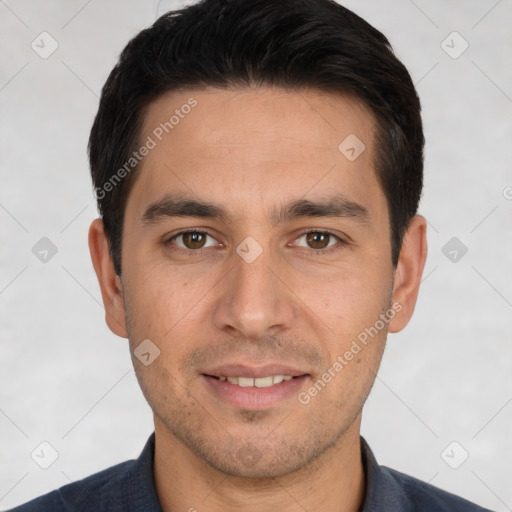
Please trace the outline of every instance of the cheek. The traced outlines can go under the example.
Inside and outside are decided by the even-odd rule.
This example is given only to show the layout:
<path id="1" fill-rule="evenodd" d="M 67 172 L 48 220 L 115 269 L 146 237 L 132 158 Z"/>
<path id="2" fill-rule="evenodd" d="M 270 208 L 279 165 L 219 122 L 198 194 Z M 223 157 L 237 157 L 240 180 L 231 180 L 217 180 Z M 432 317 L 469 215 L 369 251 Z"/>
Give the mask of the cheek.
<path id="1" fill-rule="evenodd" d="M 385 322 L 380 317 L 389 310 L 389 299 L 390 287 L 376 287 L 358 278 L 353 280 L 347 279 L 340 283 L 333 292 L 323 297 L 321 304 L 320 313 L 330 328 L 324 341 L 331 372 L 336 375 L 336 382 L 330 391 L 338 396 L 332 400 L 352 402 L 346 391 L 355 395 L 360 400 L 364 400 L 375 378 L 385 345 L 388 327 L 393 315 L 388 315 Z M 336 363 L 336 368 L 332 367 Z"/>
<path id="2" fill-rule="evenodd" d="M 368 269 L 352 267 L 332 274 L 323 286 L 318 286 L 318 282 L 311 282 L 303 291 L 303 296 L 307 296 L 313 301 L 320 317 L 338 335 L 354 334 L 354 330 L 361 329 L 373 324 L 383 309 L 388 307 L 392 289 L 392 272 L 378 272 Z"/>
<path id="3" fill-rule="evenodd" d="M 132 268 L 128 290 L 132 333 L 138 336 L 145 336 L 162 342 L 172 339 L 176 343 L 174 339 L 183 329 L 187 328 L 188 334 L 196 321 L 201 322 L 199 316 L 202 310 L 204 300 L 208 300 L 204 294 L 214 286 L 214 276 L 205 274 L 192 276 L 165 264 L 158 264 L 145 271 L 136 270 Z"/>

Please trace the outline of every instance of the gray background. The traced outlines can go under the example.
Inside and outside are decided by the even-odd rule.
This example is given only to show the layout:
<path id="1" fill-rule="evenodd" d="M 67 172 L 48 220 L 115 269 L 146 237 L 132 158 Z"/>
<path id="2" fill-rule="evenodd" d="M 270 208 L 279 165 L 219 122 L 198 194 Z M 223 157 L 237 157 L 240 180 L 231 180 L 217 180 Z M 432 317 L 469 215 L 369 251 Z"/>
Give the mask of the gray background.
<path id="1" fill-rule="evenodd" d="M 87 229 L 96 212 L 86 157 L 86 143 L 102 85 L 126 42 L 161 13 L 180 4 L 176 2 L 101 0 L 46 1 L 0 0 L 1 59 L 0 66 L 0 228 L 1 236 L 0 267 L 0 447 L 1 459 L 0 506 L 5 509 L 138 454 L 152 430 L 151 412 L 138 388 L 125 340 L 116 337 L 106 328 L 99 289 L 88 254 Z M 510 324 L 512 305 L 512 175 L 510 171 L 512 147 L 512 2 L 506 1 L 356 0 L 343 2 L 385 33 L 412 74 L 422 100 L 427 145 L 425 190 L 420 212 L 429 220 L 429 254 L 416 313 L 406 331 L 390 336 L 379 376 L 366 406 L 362 430 L 381 464 L 401 470 L 494 510 L 511 510 L 512 408 Z M 42 46 L 40 33 L 47 30 L 60 46 L 45 60 L 31 48 L 32 41 Z M 40 238 L 48 237 L 59 251 L 43 263 L 31 251 Z M 51 449 L 38 446 L 43 440 L 53 445 L 59 457 L 48 469 L 42 469 L 29 455 L 36 449 L 40 464 L 51 462 Z M 466 451 L 470 456 L 457 470 L 449 466 L 459 464 Z M 453 236 L 457 245 L 441 250 Z M 48 51 L 51 41 L 45 36 L 44 48 Z"/>

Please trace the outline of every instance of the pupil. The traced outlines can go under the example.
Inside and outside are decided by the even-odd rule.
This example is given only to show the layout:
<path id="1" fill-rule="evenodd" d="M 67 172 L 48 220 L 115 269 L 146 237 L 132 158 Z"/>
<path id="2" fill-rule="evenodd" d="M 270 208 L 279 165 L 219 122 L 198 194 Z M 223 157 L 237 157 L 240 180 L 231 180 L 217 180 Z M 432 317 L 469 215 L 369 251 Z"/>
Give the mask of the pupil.
<path id="1" fill-rule="evenodd" d="M 187 245 L 191 245 L 192 247 L 190 248 L 198 248 L 202 247 L 203 244 L 204 246 L 204 237 L 202 234 L 198 233 L 189 233 L 184 236 L 187 240 L 186 246 Z"/>
<path id="2" fill-rule="evenodd" d="M 327 245 L 325 245 L 325 241 L 327 240 L 328 235 L 326 235 L 322 233 L 308 233 L 307 238 L 308 244 L 309 244 L 314 248 L 323 248 Z"/>

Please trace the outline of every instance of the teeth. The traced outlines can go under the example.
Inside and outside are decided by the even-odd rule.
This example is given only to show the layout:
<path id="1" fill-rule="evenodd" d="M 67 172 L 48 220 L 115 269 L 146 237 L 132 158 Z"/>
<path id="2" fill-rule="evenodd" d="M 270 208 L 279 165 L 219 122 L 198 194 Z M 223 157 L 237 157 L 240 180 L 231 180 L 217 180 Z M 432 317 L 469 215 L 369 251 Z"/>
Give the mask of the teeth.
<path id="1" fill-rule="evenodd" d="M 261 388 L 268 387 L 273 385 L 273 377 L 271 376 L 266 376 L 268 377 L 258 378 L 254 379 L 254 383 L 256 387 Z"/>
<path id="2" fill-rule="evenodd" d="M 237 385 L 241 387 L 254 387 L 263 388 L 272 386 L 272 385 L 281 383 L 281 382 L 290 380 L 294 377 L 287 375 L 276 375 L 274 376 L 269 376 L 258 378 L 236 377 L 232 377 L 220 376 L 219 379 L 221 381 L 227 381 L 232 384 Z"/>
<path id="3" fill-rule="evenodd" d="M 253 387 L 255 379 L 253 378 L 239 377 L 238 380 L 238 385 L 242 387 Z"/>

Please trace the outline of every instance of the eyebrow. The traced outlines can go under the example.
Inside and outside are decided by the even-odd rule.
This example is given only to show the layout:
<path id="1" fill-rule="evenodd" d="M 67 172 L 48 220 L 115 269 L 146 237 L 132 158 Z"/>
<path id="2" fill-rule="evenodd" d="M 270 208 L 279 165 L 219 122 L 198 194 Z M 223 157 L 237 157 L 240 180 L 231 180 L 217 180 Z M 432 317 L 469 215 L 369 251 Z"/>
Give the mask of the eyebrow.
<path id="1" fill-rule="evenodd" d="M 369 214 L 367 209 L 363 206 L 346 198 L 341 194 L 327 196 L 318 200 L 299 199 L 282 206 L 278 209 L 272 209 L 269 216 L 270 221 L 275 224 L 297 219 L 313 217 L 351 218 L 364 224 L 369 224 Z M 232 222 L 234 218 L 222 205 L 177 195 L 167 194 L 162 198 L 150 204 L 144 212 L 141 218 L 143 224 L 148 225 L 156 224 L 168 218 L 181 217 L 188 217 L 205 218 L 227 223 Z"/>

